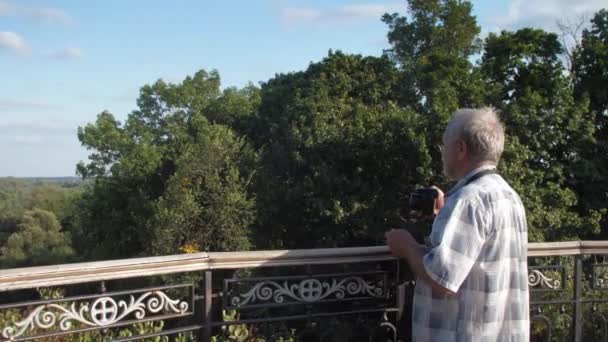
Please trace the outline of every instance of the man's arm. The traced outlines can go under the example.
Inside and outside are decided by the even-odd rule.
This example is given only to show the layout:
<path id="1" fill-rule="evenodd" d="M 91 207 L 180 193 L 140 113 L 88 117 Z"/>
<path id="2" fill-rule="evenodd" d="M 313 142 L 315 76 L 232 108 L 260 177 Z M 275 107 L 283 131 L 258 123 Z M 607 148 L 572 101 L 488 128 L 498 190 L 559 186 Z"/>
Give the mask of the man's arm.
<path id="1" fill-rule="evenodd" d="M 425 254 L 425 247 L 418 244 L 416 240 L 412 237 L 410 233 L 404 230 L 393 230 L 386 233 L 386 237 L 387 243 L 392 254 L 406 260 L 410 268 L 418 280 L 424 282 L 429 285 L 434 292 L 441 295 L 454 295 L 454 292 L 442 286 L 432 279 L 427 273 L 423 263 L 423 258 Z M 444 206 L 444 194 L 442 190 L 435 186 L 431 186 L 438 191 L 438 196 L 434 204 L 433 216 L 437 216 L 439 212 Z"/>
<path id="2" fill-rule="evenodd" d="M 411 270 L 419 281 L 422 281 L 429 285 L 436 294 L 443 295 L 456 295 L 453 291 L 445 288 L 432 279 L 428 274 L 423 264 L 423 259 L 425 252 L 424 246 L 418 244 L 416 240 L 412 237 L 410 233 L 405 230 L 392 230 L 386 233 L 386 237 L 387 243 L 392 254 L 398 257 L 404 258 L 407 262 Z"/>

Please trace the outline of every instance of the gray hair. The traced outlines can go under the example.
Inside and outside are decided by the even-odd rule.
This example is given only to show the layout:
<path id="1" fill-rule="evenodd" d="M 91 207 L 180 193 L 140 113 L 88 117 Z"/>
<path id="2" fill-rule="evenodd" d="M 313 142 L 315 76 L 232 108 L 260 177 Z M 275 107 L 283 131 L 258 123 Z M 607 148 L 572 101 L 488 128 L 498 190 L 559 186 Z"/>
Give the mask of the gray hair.
<path id="1" fill-rule="evenodd" d="M 446 133 L 455 138 L 459 138 L 464 141 L 474 161 L 478 163 L 491 163 L 497 166 L 504 149 L 504 127 L 499 118 L 496 110 L 490 106 L 477 109 L 460 109 L 455 112 L 447 128 Z"/>

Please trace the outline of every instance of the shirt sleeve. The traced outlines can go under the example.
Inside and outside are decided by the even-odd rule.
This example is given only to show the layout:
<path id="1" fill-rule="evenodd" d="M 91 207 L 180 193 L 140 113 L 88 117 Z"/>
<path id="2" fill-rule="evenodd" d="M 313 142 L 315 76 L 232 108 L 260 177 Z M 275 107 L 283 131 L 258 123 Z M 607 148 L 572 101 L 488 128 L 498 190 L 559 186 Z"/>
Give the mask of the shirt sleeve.
<path id="1" fill-rule="evenodd" d="M 426 253 L 423 258 L 423 265 L 428 275 L 441 286 L 453 292 L 457 292 L 476 261 L 485 242 L 485 220 L 482 211 L 478 206 L 470 201 L 462 200 L 457 200 L 453 206 L 448 207 L 446 212 L 442 212 L 436 219 L 433 228 L 443 232 L 439 242 Z"/>

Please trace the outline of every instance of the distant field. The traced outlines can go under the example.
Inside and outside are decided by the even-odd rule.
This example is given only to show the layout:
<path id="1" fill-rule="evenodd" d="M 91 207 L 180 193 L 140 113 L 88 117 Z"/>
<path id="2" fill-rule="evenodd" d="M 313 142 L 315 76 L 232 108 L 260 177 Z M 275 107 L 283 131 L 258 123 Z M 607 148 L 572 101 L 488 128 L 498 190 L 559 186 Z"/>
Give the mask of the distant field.
<path id="1" fill-rule="evenodd" d="M 59 183 L 84 182 L 80 177 L 0 177 L 0 180 L 21 180 L 34 182 L 39 183 Z"/>
<path id="2" fill-rule="evenodd" d="M 20 182 L 30 183 L 36 185 L 53 184 L 58 185 L 64 187 L 76 187 L 87 183 L 79 177 L 0 177 L 0 184 L 13 181 Z"/>

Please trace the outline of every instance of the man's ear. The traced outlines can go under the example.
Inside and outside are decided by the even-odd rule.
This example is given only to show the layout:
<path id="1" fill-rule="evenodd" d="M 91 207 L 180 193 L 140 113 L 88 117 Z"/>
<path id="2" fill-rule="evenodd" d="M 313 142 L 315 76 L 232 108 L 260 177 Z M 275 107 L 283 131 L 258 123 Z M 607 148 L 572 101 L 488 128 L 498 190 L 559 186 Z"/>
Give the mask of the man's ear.
<path id="1" fill-rule="evenodd" d="M 458 158 L 458 160 L 462 160 L 466 157 L 467 151 L 467 147 L 463 140 L 458 140 L 456 145 L 456 151 Z"/>

